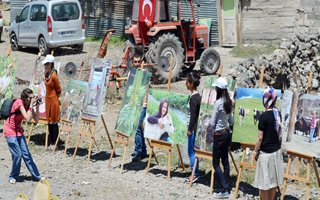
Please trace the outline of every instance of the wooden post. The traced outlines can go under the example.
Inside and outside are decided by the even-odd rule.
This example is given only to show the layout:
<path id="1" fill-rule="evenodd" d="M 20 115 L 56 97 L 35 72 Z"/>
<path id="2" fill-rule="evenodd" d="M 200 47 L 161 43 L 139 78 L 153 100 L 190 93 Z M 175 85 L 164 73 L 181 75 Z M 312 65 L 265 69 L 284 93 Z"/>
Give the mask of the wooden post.
<path id="1" fill-rule="evenodd" d="M 296 118 L 291 116 L 295 116 L 296 116 L 298 109 L 297 109 L 299 97 L 299 94 L 295 92 L 293 94 L 292 104 L 290 112 L 291 117 L 290 118 L 289 120 L 288 129 L 286 141 L 287 142 L 291 141 L 292 136 L 294 133 L 295 129 L 294 125 L 295 127 Z"/>
<path id="2" fill-rule="evenodd" d="M 264 67 L 262 64 L 260 71 L 259 86 L 258 84 L 259 88 L 262 88 L 264 79 Z"/>
<path id="3" fill-rule="evenodd" d="M 218 69 L 217 74 L 220 78 L 222 75 L 223 66 L 221 63 Z"/>
<path id="4" fill-rule="evenodd" d="M 11 53 L 11 47 L 9 45 L 6 50 L 6 56 L 9 57 Z"/>
<path id="5" fill-rule="evenodd" d="M 309 73 L 307 84 L 307 90 L 306 88 L 307 92 L 308 93 L 309 93 L 312 87 L 311 84 L 312 86 L 312 79 L 313 75 L 311 71 Z"/>

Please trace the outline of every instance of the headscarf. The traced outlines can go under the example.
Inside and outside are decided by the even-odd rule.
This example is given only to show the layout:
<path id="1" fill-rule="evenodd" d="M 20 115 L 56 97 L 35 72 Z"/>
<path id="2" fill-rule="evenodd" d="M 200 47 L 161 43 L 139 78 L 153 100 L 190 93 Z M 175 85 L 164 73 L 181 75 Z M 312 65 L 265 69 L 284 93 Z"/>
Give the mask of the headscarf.
<path id="1" fill-rule="evenodd" d="M 275 89 L 273 88 L 268 88 L 263 92 L 263 96 L 262 100 L 263 106 L 267 109 L 269 109 L 273 104 L 274 106 L 274 102 L 276 102 L 277 98 L 277 93 Z"/>

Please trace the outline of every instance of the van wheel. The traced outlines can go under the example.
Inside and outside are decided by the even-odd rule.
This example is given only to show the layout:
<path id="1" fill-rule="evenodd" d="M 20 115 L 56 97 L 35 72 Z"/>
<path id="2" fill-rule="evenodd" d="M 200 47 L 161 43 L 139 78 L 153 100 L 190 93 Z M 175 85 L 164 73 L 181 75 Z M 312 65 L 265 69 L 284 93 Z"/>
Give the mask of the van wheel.
<path id="1" fill-rule="evenodd" d="M 43 56 L 45 56 L 50 53 L 50 50 L 47 46 L 45 39 L 42 37 L 39 39 L 38 45 L 40 54 Z"/>
<path id="2" fill-rule="evenodd" d="M 18 41 L 15 33 L 13 33 L 10 35 L 10 39 L 11 49 L 14 51 L 19 51 L 21 47 L 18 45 Z"/>

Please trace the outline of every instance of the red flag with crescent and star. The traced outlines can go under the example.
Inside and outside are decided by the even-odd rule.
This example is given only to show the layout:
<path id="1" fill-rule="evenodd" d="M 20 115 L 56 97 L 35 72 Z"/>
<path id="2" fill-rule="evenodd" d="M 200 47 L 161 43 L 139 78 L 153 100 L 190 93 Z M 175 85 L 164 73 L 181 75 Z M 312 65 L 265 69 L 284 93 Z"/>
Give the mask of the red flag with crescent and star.
<path id="1" fill-rule="evenodd" d="M 140 36 L 142 40 L 143 44 L 148 43 L 149 41 L 147 35 L 148 30 L 149 32 L 150 27 L 152 27 L 154 23 L 154 21 L 156 10 L 156 0 L 140 0 L 139 3 L 139 14 L 138 18 L 139 24 L 139 28 Z"/>

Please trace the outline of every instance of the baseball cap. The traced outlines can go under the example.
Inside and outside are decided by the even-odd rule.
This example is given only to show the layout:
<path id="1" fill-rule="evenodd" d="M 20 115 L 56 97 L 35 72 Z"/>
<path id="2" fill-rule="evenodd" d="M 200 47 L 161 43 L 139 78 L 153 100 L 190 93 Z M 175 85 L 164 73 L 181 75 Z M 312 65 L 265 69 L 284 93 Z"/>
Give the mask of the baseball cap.
<path id="1" fill-rule="evenodd" d="M 54 63 L 55 58 L 51 55 L 47 55 L 43 61 L 42 62 L 43 65 L 47 63 Z"/>
<path id="2" fill-rule="evenodd" d="M 228 84 L 225 78 L 221 77 L 219 77 L 212 85 L 213 87 L 217 87 L 221 89 L 227 89 L 227 86 Z"/>

